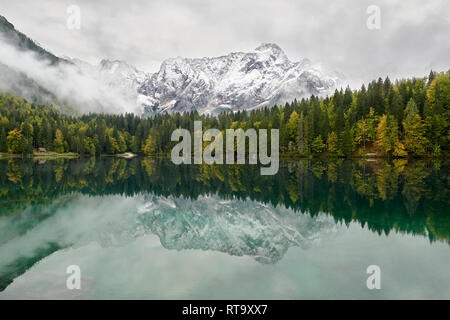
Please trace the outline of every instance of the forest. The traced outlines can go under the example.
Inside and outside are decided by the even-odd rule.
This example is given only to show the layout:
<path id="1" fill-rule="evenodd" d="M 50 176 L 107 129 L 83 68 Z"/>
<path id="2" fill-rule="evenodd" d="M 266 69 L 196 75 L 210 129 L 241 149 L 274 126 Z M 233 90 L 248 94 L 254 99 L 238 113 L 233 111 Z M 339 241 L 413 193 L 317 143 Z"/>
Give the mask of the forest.
<path id="1" fill-rule="evenodd" d="M 136 157 L 129 159 L 114 157 L 86 157 L 84 158 L 35 161 L 31 159 L 18 159 L 0 160 L 0 215 L 4 220 L 11 219 L 11 224 L 2 224 L 3 243 L 7 243 L 16 234 L 27 235 L 35 230 L 42 230 L 46 223 L 61 219 L 60 210 L 64 212 L 83 195 L 94 198 L 98 197 L 108 201 L 110 196 L 135 197 L 142 198 L 151 203 L 155 198 L 163 200 L 208 198 L 216 196 L 226 201 L 255 201 L 268 206 L 289 208 L 290 210 L 273 211 L 273 220 L 266 220 L 261 232 L 270 227 L 270 222 L 280 224 L 289 220 L 295 227 L 304 215 L 320 218 L 324 214 L 333 218 L 336 223 L 348 226 L 356 224 L 379 235 L 404 234 L 418 236 L 432 243 L 450 244 L 450 208 L 448 164 L 440 159 L 422 159 L 416 160 L 400 159 L 369 161 L 365 159 L 302 159 L 294 161 L 281 161 L 279 174 L 272 176 L 260 176 L 258 165 L 205 165 L 176 165 L 162 157 Z M 0 270 L 0 291 L 4 289 L 18 276 L 22 274 L 37 262 L 68 245 L 50 242 L 45 246 L 29 255 L 22 257 Z M 193 226 L 184 221 L 184 213 L 175 214 L 163 209 L 158 214 L 150 215 L 144 211 L 135 222 L 148 223 L 154 216 L 160 226 L 174 226 L 174 221 L 184 225 L 183 232 L 189 232 L 190 228 L 199 228 L 208 215 L 193 210 L 177 208 L 177 212 L 189 212 L 198 217 Z M 283 257 L 275 253 L 284 251 L 273 250 L 271 263 L 276 263 Z M 230 211 L 231 218 L 244 213 L 248 217 L 254 213 L 244 211 Z M 251 242 L 250 247 L 261 246 L 262 242 Z M 99 232 L 100 239 L 116 239 L 109 236 L 105 237 Z M 106 230 L 113 230 L 124 232 L 110 226 Z M 204 241 L 205 246 L 211 243 Z"/>
<path id="2" fill-rule="evenodd" d="M 323 212 L 334 217 L 335 221 L 347 224 L 356 222 L 379 234 L 388 234 L 393 231 L 426 236 L 431 241 L 440 240 L 450 244 L 449 213 L 448 165 L 442 159 L 420 160 L 397 159 L 376 161 L 335 159 L 302 159 L 298 161 L 283 161 L 276 176 L 261 176 L 257 165 L 183 165 L 176 165 L 161 157 L 142 157 L 130 159 L 111 157 L 90 157 L 77 159 L 58 159 L 37 164 L 32 160 L 3 160 L 0 164 L 0 194 L 3 201 L 0 211 L 0 216 L 13 213 L 34 214 L 34 212 L 24 210 L 31 205 L 50 205 L 63 195 L 74 196 L 78 193 L 94 196 L 103 195 L 121 195 L 130 196 L 154 194 L 159 196 L 191 199 L 216 194 L 223 199 L 251 200 L 275 206 L 281 205 L 297 212 L 315 216 Z M 47 210 L 45 216 L 35 215 L 36 223 L 54 213 L 54 210 Z M 61 201 L 64 206 L 67 200 Z"/>
<path id="3" fill-rule="evenodd" d="M 144 116 L 127 113 L 118 115 L 93 113 L 76 116 L 63 113 L 51 106 L 5 94 L 0 94 L 0 153 L 31 155 L 38 147 L 60 153 L 73 152 L 82 155 L 99 155 L 129 152 L 145 155 L 169 155 L 176 142 L 171 141 L 171 133 L 178 128 L 188 129 L 192 134 L 194 120 L 202 121 L 204 130 L 216 128 L 222 131 L 229 129 L 279 129 L 280 145 L 280 155 L 290 157 L 357 157 L 369 155 L 391 158 L 405 158 L 446 157 L 449 151 L 450 97 L 450 71 L 438 73 L 431 71 L 428 77 L 397 80 L 393 82 L 388 78 L 375 80 L 355 91 L 349 88 L 337 90 L 329 97 L 321 98 L 313 96 L 307 99 L 295 100 L 282 106 L 267 107 L 251 111 L 225 112 L 217 116 L 203 115 L 193 112 Z"/>

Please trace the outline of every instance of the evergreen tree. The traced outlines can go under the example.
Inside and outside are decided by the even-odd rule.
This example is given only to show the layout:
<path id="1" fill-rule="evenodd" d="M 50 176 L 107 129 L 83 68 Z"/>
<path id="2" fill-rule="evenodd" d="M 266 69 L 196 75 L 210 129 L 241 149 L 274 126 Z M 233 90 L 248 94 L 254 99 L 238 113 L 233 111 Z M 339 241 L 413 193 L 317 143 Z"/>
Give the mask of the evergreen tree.
<path id="1" fill-rule="evenodd" d="M 405 135 L 405 149 L 415 156 L 421 156 L 425 155 L 429 142 L 427 138 L 425 137 L 426 131 L 425 123 L 421 118 L 418 112 L 418 109 L 413 99 L 411 98 L 407 105 L 405 111 L 406 115 L 405 120 L 403 124 Z"/>
<path id="2" fill-rule="evenodd" d="M 338 155 L 339 150 L 338 147 L 338 138 L 337 134 L 333 131 L 328 135 L 327 144 L 327 149 L 330 154 L 334 155 Z"/>
<path id="3" fill-rule="evenodd" d="M 55 151 L 59 153 L 63 153 L 64 151 L 64 138 L 61 130 L 59 129 L 57 129 L 55 135 L 54 143 L 53 143 Z"/>
<path id="4" fill-rule="evenodd" d="M 323 142 L 323 140 L 321 136 L 319 134 L 313 141 L 311 146 L 312 150 L 313 153 L 318 154 L 322 152 L 324 150 L 325 146 Z"/>
<path id="5" fill-rule="evenodd" d="M 149 135 L 146 140 L 143 150 L 143 153 L 146 155 L 151 155 L 155 153 L 156 149 L 156 145 L 154 140 L 151 135 Z"/>
<path id="6" fill-rule="evenodd" d="M 0 152 L 4 152 L 2 153 L 8 152 L 8 148 L 6 136 L 6 131 L 4 127 L 1 127 L 0 132 Z"/>

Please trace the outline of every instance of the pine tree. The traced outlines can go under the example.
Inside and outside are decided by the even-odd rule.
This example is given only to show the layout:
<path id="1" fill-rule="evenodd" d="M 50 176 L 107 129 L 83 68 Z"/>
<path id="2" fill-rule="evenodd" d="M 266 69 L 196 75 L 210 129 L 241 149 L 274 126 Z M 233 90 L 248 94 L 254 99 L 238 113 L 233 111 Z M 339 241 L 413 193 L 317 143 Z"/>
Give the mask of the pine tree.
<path id="1" fill-rule="evenodd" d="M 119 147 L 115 138 L 107 134 L 105 142 L 105 149 L 107 154 L 115 154 L 119 149 Z"/>
<path id="2" fill-rule="evenodd" d="M 55 151 L 59 153 L 63 153 L 64 151 L 64 138 L 61 130 L 59 129 L 57 129 L 55 135 L 54 143 L 53 143 Z"/>
<path id="3" fill-rule="evenodd" d="M 338 138 L 337 134 L 333 131 L 328 135 L 327 144 L 327 149 L 330 154 L 334 155 L 338 155 Z"/>
<path id="4" fill-rule="evenodd" d="M 319 134 L 313 141 L 311 146 L 312 150 L 313 153 L 318 154 L 322 152 L 324 150 L 325 146 L 323 142 L 323 140 L 321 136 Z"/>
<path id="5" fill-rule="evenodd" d="M 0 152 L 8 152 L 8 148 L 6 136 L 6 131 L 4 127 L 3 126 L 0 130 Z"/>
<path id="6" fill-rule="evenodd" d="M 289 120 L 287 123 L 287 131 L 289 136 L 289 140 L 296 142 L 297 142 L 298 138 L 298 132 L 299 120 L 300 118 L 297 112 L 295 111 L 293 111 L 290 116 Z"/>
<path id="7" fill-rule="evenodd" d="M 433 70 L 431 70 L 428 77 L 428 82 L 431 83 L 434 79 L 434 74 Z"/>
<path id="8" fill-rule="evenodd" d="M 300 154 L 304 155 L 307 151 L 307 140 L 305 128 L 305 122 L 304 118 L 303 113 L 300 113 L 298 129 L 298 150 Z"/>
<path id="9" fill-rule="evenodd" d="M 143 153 L 146 155 L 150 155 L 154 154 L 156 150 L 156 146 L 154 140 L 150 134 L 147 139 L 143 149 Z"/>
<path id="10" fill-rule="evenodd" d="M 363 146 L 363 150 L 365 150 L 366 144 L 367 138 L 368 140 L 369 130 L 369 124 L 367 120 L 365 119 L 360 119 L 356 124 L 355 141 L 357 144 L 361 144 L 361 142 Z"/>
<path id="11" fill-rule="evenodd" d="M 398 128 L 397 121 L 394 116 L 390 115 L 383 115 L 380 119 L 377 129 L 377 137 L 376 144 L 386 155 L 390 156 L 394 155 L 397 156 L 401 156 L 403 155 L 401 151 L 403 150 L 402 146 L 399 144 L 398 133 Z"/>
<path id="12" fill-rule="evenodd" d="M 127 150 L 127 146 L 125 138 L 123 135 L 123 134 L 120 133 L 118 136 L 118 140 L 117 143 L 118 141 L 119 152 L 125 152 Z"/>
<path id="13" fill-rule="evenodd" d="M 417 156 L 421 156 L 425 155 L 429 142 L 425 136 L 426 130 L 425 124 L 418 113 L 418 109 L 413 99 L 411 98 L 406 107 L 405 112 L 406 116 L 403 124 L 405 135 L 405 148 L 413 155 Z"/>
<path id="14" fill-rule="evenodd" d="M 350 124 L 347 122 L 345 126 L 344 131 L 342 135 L 342 146 L 341 148 L 342 152 L 345 156 L 349 156 L 353 153 L 354 149 L 354 144 L 353 133 L 350 127 Z"/>

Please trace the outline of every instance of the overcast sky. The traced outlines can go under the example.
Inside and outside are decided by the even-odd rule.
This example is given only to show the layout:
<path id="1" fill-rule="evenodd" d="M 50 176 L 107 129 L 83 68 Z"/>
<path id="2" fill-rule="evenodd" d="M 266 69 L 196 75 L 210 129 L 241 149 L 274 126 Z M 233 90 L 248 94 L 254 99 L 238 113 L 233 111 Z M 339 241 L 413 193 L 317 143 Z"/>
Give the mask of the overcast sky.
<path id="1" fill-rule="evenodd" d="M 0 12 L 21 31 L 57 55 L 75 57 L 96 64 L 103 58 L 125 60 L 148 72 L 157 71 L 162 60 L 175 56 L 192 57 L 219 56 L 234 51 L 250 51 L 263 42 L 277 43 L 294 62 L 306 58 L 346 75 L 349 82 L 353 84 L 380 76 L 401 77 L 426 75 L 432 69 L 442 71 L 450 68 L 450 0 L 387 0 L 383 1 L 347 0 L 322 1 L 284 0 L 130 0 L 126 1 L 52 0 L 0 0 Z M 381 29 L 369 30 L 365 24 L 369 16 L 365 11 L 369 5 L 378 5 L 381 11 Z M 71 5 L 78 5 L 81 11 L 81 28 L 77 30 L 67 28 L 67 8 Z"/>

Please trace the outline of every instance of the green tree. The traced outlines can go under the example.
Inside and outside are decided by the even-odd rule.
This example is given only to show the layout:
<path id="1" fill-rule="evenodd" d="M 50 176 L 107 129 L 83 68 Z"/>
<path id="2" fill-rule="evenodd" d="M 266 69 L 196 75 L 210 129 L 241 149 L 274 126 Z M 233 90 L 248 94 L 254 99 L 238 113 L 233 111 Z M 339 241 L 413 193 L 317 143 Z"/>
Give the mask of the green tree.
<path id="1" fill-rule="evenodd" d="M 406 155 L 405 149 L 404 145 L 400 141 L 398 135 L 398 128 L 397 121 L 394 116 L 390 115 L 383 115 L 381 118 L 377 128 L 377 137 L 376 144 L 386 155 L 391 156 L 395 156 L 402 157 Z"/>
<path id="2" fill-rule="evenodd" d="M 316 154 L 320 153 L 324 150 L 325 146 L 322 139 L 321 135 L 318 135 L 313 141 L 311 146 L 312 150 L 312 152 Z"/>
<path id="3" fill-rule="evenodd" d="M 368 138 L 369 132 L 369 124 L 367 120 L 368 119 L 360 119 L 356 124 L 355 141 L 357 144 L 361 144 L 362 142 L 363 146 L 363 147 L 365 151 L 366 142 Z"/>
<path id="4" fill-rule="evenodd" d="M 154 140 L 151 135 L 149 135 L 143 148 L 143 151 L 145 155 L 151 155 L 155 153 L 156 149 L 155 141 Z"/>
<path id="5" fill-rule="evenodd" d="M 368 127 L 368 131 L 367 136 L 368 141 L 373 142 L 376 140 L 376 132 L 378 121 L 379 120 L 377 114 L 376 116 L 374 108 L 371 107 L 369 110 L 369 113 L 366 119 Z"/>
<path id="6" fill-rule="evenodd" d="M 353 136 L 353 131 L 350 127 L 350 125 L 347 120 L 342 137 L 342 145 L 341 150 L 342 148 L 342 153 L 346 156 L 350 156 L 354 151 L 354 146 L 355 148 Z"/>
<path id="7" fill-rule="evenodd" d="M 55 135 L 54 143 L 53 143 L 55 151 L 59 153 L 63 153 L 64 151 L 64 138 L 61 130 L 59 129 L 57 129 Z"/>
<path id="8" fill-rule="evenodd" d="M 14 129 L 9 132 L 7 138 L 8 152 L 11 153 L 25 153 L 27 150 L 27 141 L 26 139 L 18 129 Z"/>
<path id="9" fill-rule="evenodd" d="M 298 149 L 300 154 L 304 155 L 308 151 L 307 142 L 307 134 L 306 130 L 305 119 L 303 113 L 301 113 L 299 118 L 298 133 Z"/>
<path id="10" fill-rule="evenodd" d="M 337 134 L 333 131 L 328 135 L 327 144 L 327 149 L 329 153 L 333 155 L 337 155 L 339 151 L 338 144 L 338 138 Z"/>
<path id="11" fill-rule="evenodd" d="M 114 154 L 118 152 L 119 148 L 118 144 L 115 138 L 107 134 L 105 143 L 106 143 L 105 149 L 107 154 Z"/>
<path id="12" fill-rule="evenodd" d="M 8 152 L 8 146 L 7 142 L 6 131 L 4 127 L 3 126 L 0 130 L 0 152 Z"/>
<path id="13" fill-rule="evenodd" d="M 119 152 L 125 152 L 127 150 L 127 146 L 125 138 L 123 134 L 119 134 L 118 137 L 118 142 Z"/>
<path id="14" fill-rule="evenodd" d="M 290 116 L 289 120 L 287 123 L 287 129 L 289 137 L 291 141 L 295 141 L 297 144 L 298 138 L 298 133 L 299 121 L 300 117 L 296 111 L 293 111 Z"/>
<path id="15" fill-rule="evenodd" d="M 425 155 L 427 147 L 429 143 L 428 139 L 425 137 L 426 131 L 425 123 L 424 122 L 418 113 L 418 109 L 413 99 L 411 98 L 407 105 L 405 111 L 406 115 L 405 120 L 403 123 L 404 133 L 405 131 L 405 137 L 404 141 L 406 150 L 410 152 L 413 155 L 417 156 L 421 156 Z"/>

